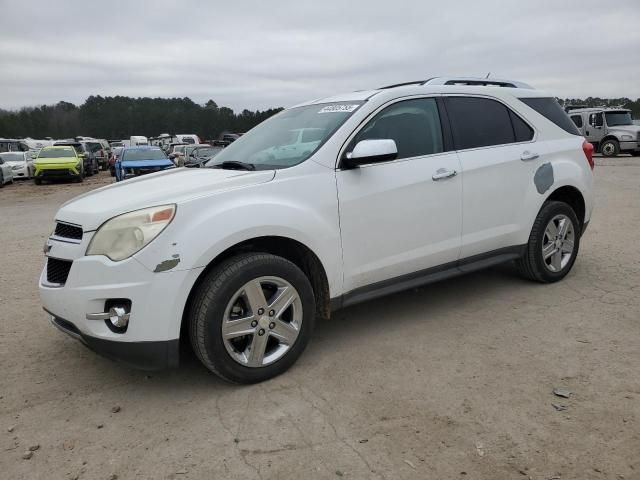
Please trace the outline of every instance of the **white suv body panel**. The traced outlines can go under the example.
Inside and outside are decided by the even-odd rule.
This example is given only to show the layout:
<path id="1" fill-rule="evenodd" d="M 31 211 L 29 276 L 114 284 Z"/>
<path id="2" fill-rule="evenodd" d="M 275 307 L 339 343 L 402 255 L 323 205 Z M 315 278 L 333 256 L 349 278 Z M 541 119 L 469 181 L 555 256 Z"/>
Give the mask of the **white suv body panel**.
<path id="1" fill-rule="evenodd" d="M 55 219 L 83 226 L 84 236 L 80 244 L 48 239 L 50 257 L 74 260 L 66 285 L 58 288 L 46 285 L 46 266 L 41 276 L 40 291 L 44 309 L 75 324 L 81 332 L 99 338 L 129 343 L 178 339 L 184 310 L 195 282 L 209 264 L 229 248 L 256 237 L 272 236 L 297 240 L 317 256 L 325 271 L 332 300 L 369 285 L 504 248 L 526 245 L 534 219 L 547 197 L 562 185 L 577 188 L 585 199 L 585 222 L 589 221 L 593 205 L 593 176 L 581 148 L 583 138 L 569 135 L 514 97 L 520 95 L 528 97 L 547 96 L 539 91 L 492 87 L 414 85 L 373 91 L 359 92 L 313 101 L 303 105 L 352 101 L 361 105 L 307 161 L 289 168 L 272 171 L 245 171 L 178 168 L 129 180 L 93 191 L 64 204 Z M 373 114 L 389 104 L 403 99 L 452 95 L 485 96 L 504 103 L 527 121 L 535 131 L 533 141 L 442 153 L 367 165 L 357 169 L 341 170 L 338 162 L 348 142 Z M 101 224 L 115 216 L 142 208 L 176 203 L 176 217 L 154 241 L 125 261 L 114 262 L 103 256 L 84 256 L 89 241 Z M 101 312 L 106 298 L 130 298 L 133 303 L 129 328 L 125 334 L 113 333 L 104 323 L 84 319 L 87 313 Z M 553 185 L 541 194 L 534 180 L 536 170 L 548 162 L 553 168 Z M 455 170 L 456 175 L 441 182 L 431 180 L 438 169 Z M 179 261 L 167 271 L 161 271 L 162 263 L 175 258 Z M 539 156 L 526 162 L 520 158 L 528 152 Z"/>

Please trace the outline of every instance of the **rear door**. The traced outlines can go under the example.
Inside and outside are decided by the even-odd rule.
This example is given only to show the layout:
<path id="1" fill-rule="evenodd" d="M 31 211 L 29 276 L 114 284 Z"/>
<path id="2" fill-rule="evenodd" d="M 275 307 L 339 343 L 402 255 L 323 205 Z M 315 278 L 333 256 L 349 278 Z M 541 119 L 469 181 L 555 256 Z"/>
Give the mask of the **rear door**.
<path id="1" fill-rule="evenodd" d="M 368 164 L 354 169 L 339 169 L 336 174 L 338 191 L 341 234 L 342 238 L 345 288 L 348 291 L 391 279 L 399 282 L 406 275 L 440 265 L 456 261 L 459 253 L 462 216 L 462 187 L 458 157 L 444 137 L 436 98 L 415 98 L 396 102 L 383 108 L 364 125 L 349 142 L 345 151 L 350 152 L 358 141 L 369 139 L 394 139 L 398 149 L 398 157 L 392 161 Z"/>
<path id="2" fill-rule="evenodd" d="M 530 190 L 536 165 L 539 161 L 539 153 L 535 149 L 533 128 L 504 104 L 494 98 L 475 96 L 447 96 L 446 101 L 447 111 L 450 119 L 454 143 L 462 166 L 463 208 L 463 217 L 461 247 L 461 259 L 498 250 L 521 243 L 522 230 L 526 227 L 521 221 L 526 218 L 527 194 Z"/>

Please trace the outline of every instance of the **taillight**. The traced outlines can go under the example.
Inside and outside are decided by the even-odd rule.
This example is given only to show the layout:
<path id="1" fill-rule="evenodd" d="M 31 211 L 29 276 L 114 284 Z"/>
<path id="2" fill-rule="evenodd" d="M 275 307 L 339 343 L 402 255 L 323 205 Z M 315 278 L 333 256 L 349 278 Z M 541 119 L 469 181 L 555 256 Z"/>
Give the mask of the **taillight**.
<path id="1" fill-rule="evenodd" d="M 590 167 L 593 171 L 595 164 L 593 158 L 594 148 L 592 144 L 585 140 L 582 145 L 582 148 Z"/>

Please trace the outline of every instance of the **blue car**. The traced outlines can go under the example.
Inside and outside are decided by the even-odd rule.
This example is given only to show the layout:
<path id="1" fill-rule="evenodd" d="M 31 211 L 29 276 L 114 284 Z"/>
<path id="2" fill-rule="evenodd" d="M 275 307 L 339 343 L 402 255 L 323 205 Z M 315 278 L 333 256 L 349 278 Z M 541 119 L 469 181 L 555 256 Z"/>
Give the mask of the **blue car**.
<path id="1" fill-rule="evenodd" d="M 175 167 L 174 164 L 159 147 L 151 146 L 138 146 L 124 148 L 115 164 L 115 173 L 116 181 L 121 181 L 126 179 Z"/>

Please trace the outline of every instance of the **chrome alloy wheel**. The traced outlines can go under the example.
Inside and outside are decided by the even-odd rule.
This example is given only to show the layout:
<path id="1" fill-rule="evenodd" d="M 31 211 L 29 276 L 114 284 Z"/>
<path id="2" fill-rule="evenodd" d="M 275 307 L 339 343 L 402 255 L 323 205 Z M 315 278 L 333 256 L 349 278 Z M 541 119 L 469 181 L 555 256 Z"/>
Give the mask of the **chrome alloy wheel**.
<path id="1" fill-rule="evenodd" d="M 276 361 L 286 354 L 294 344 L 300 332 L 303 319 L 302 301 L 296 289 L 284 279 L 273 276 L 265 276 L 254 279 L 247 283 L 236 292 L 226 306 L 222 326 L 222 336 L 226 350 L 235 361 L 247 367 L 260 367 L 268 365 Z"/>
<path id="2" fill-rule="evenodd" d="M 553 217 L 548 224 L 545 230 L 542 245 L 542 258 L 548 270 L 555 273 L 560 272 L 570 261 L 574 250 L 575 230 L 573 223 L 565 214 L 560 214 Z"/>
<path id="3" fill-rule="evenodd" d="M 615 147 L 613 143 L 609 142 L 608 142 L 603 145 L 602 150 L 602 154 L 606 156 L 613 156 L 615 153 Z"/>

